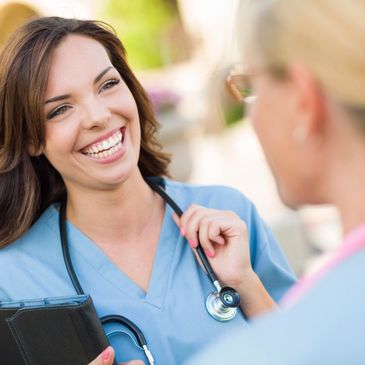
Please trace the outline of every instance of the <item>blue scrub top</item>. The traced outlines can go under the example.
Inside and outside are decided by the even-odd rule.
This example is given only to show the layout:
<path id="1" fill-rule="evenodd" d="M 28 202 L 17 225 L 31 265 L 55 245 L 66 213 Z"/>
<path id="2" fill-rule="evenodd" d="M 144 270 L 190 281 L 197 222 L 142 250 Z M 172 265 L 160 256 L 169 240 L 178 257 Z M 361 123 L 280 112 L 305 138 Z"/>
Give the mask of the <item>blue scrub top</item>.
<path id="1" fill-rule="evenodd" d="M 189 365 L 213 365 L 232 364 L 273 365 L 365 365 L 365 357 L 364 335 L 365 331 L 365 287 L 364 283 L 365 273 L 365 249 L 355 255 L 348 258 L 329 272 L 296 302 L 292 307 L 267 315 L 253 322 L 249 328 L 236 330 L 203 349 L 202 353 L 184 364 Z"/>
<path id="2" fill-rule="evenodd" d="M 167 206 L 147 294 L 132 281 L 84 234 L 67 221 L 67 226 L 71 258 L 80 282 L 85 292 L 91 295 L 99 316 L 118 314 L 125 316 L 133 321 L 142 329 L 157 364 L 180 365 L 192 354 L 196 353 L 204 345 L 220 336 L 247 326 L 247 322 L 240 312 L 233 321 L 221 323 L 211 318 L 205 307 L 206 296 L 214 289 L 208 277 L 199 266 L 191 249 L 172 219 L 172 210 Z M 58 222 L 58 211 L 51 205 L 27 233 L 15 242 L 0 251 L 0 300 L 11 300 L 73 295 L 75 291 L 68 276 L 62 256 Z M 250 238 L 250 253 L 253 267 L 274 299 L 279 300 L 295 280 L 294 276 L 270 230 L 260 218 L 254 206 L 248 199 L 235 189 L 219 186 L 199 186 L 166 180 L 166 191 L 183 210 L 193 203 L 216 209 L 233 210 L 246 222 Z M 104 328 L 112 345 L 115 349 L 118 362 L 140 359 L 145 360 L 143 351 L 137 347 L 127 329 L 115 324 L 109 324 Z"/>

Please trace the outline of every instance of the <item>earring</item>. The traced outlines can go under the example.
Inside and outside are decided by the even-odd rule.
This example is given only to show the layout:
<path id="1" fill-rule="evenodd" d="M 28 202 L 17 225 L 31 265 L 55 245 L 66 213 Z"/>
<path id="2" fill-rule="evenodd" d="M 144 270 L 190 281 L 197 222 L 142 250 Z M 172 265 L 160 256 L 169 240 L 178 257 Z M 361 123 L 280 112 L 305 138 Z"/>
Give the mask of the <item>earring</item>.
<path id="1" fill-rule="evenodd" d="M 298 124 L 293 131 L 292 136 L 293 140 L 296 142 L 302 142 L 307 138 L 308 134 L 308 130 L 305 126 L 304 124 Z"/>

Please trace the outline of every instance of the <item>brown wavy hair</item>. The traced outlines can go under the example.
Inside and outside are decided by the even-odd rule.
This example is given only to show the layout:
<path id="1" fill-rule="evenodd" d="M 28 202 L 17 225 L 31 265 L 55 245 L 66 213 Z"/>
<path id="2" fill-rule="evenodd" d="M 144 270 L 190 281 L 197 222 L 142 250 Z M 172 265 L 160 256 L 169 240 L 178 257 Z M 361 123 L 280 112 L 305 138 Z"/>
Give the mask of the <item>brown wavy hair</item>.
<path id="1" fill-rule="evenodd" d="M 65 185 L 60 175 L 43 155 L 36 157 L 29 156 L 29 146 L 39 151 L 45 144 L 45 131 L 44 100 L 52 52 L 68 34 L 79 34 L 87 36 L 101 43 L 107 51 L 113 66 L 117 69 L 132 93 L 136 102 L 140 119 L 141 137 L 140 155 L 138 165 L 143 176 L 168 176 L 167 170 L 170 159 L 162 150 L 156 138 L 158 127 L 150 101 L 145 91 L 132 72 L 127 62 L 125 49 L 112 27 L 103 22 L 90 20 L 67 19 L 59 17 L 43 17 L 29 21 L 14 32 L 0 53 L 0 210 L 1 214 L 0 225 L 0 247 L 7 245 L 20 237 L 50 204 L 59 200 L 65 193 Z"/>

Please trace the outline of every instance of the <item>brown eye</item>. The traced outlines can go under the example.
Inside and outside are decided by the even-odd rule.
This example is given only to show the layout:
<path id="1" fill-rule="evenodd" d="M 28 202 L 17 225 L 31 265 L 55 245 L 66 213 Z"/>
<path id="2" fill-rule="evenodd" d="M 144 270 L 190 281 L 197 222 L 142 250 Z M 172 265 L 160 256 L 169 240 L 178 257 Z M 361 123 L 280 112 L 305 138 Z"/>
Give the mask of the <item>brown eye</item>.
<path id="1" fill-rule="evenodd" d="M 101 87 L 101 91 L 104 90 L 110 89 L 111 88 L 118 84 L 119 84 L 120 80 L 118 79 L 113 79 L 106 81 Z"/>
<path id="2" fill-rule="evenodd" d="M 72 107 L 68 105 L 61 105 L 53 110 L 48 114 L 47 115 L 47 119 L 51 119 L 63 114 Z"/>

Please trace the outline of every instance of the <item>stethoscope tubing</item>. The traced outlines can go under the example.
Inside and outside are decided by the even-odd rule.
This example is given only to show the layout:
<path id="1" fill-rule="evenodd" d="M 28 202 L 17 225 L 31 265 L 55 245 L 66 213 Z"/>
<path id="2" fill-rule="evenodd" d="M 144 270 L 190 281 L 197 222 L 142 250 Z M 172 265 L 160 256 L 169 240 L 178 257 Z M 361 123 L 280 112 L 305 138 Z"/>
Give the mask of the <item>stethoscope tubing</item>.
<path id="1" fill-rule="evenodd" d="M 160 178 L 146 178 L 145 180 L 147 184 L 165 200 L 165 201 L 173 210 L 178 216 L 179 218 L 183 215 L 183 211 L 181 209 L 171 197 L 161 187 L 158 183 L 153 183 L 152 180 L 160 180 Z M 209 277 L 213 284 L 218 280 L 212 268 L 202 247 L 199 241 L 196 250 L 196 251 Z"/>
<path id="2" fill-rule="evenodd" d="M 62 244 L 62 249 L 65 260 L 65 264 L 71 280 L 75 289 L 78 294 L 84 294 L 82 287 L 79 281 L 73 266 L 68 247 L 68 244 Z M 152 181 L 158 178 L 146 178 L 145 181 L 150 187 L 152 189 L 162 197 L 165 201 L 173 210 L 177 214 L 179 218 L 183 215 L 183 212 L 179 206 L 175 202 L 160 186 L 158 182 L 154 183 Z M 212 268 L 202 247 L 199 241 L 196 250 L 196 251 L 210 279 L 214 285 L 218 280 Z M 66 209 L 60 209 L 59 220 L 59 224 L 61 228 L 65 225 L 66 215 Z M 67 242 L 66 229 L 60 229 L 61 242 Z M 66 203 L 61 202 L 61 206 Z"/>
<path id="3" fill-rule="evenodd" d="M 77 294 L 81 295 L 85 293 L 79 281 L 74 268 L 71 258 L 69 250 L 66 227 L 66 199 L 62 199 L 60 204 L 59 219 L 60 235 L 62 250 L 63 255 L 65 264 L 70 279 Z M 148 347 L 146 339 L 141 329 L 133 322 L 127 318 L 123 316 L 119 315 L 107 315 L 100 318 L 100 321 L 103 325 L 108 323 L 115 322 L 120 323 L 131 331 L 136 339 L 138 344 L 144 352 L 147 358 L 150 365 L 154 365 L 154 359 Z M 116 361 L 114 361 L 114 365 L 116 365 Z"/>
<path id="4" fill-rule="evenodd" d="M 59 219 L 60 235 L 62 249 L 65 265 L 71 281 L 76 292 L 80 295 L 85 294 L 85 293 L 79 281 L 72 262 L 69 250 L 66 223 L 66 197 L 63 198 L 60 203 Z M 147 358 L 150 365 L 154 364 L 153 356 L 148 348 L 146 339 L 141 330 L 136 324 L 125 317 L 120 315 L 108 315 L 100 318 L 101 323 L 104 324 L 111 322 L 119 322 L 131 331 L 135 337 L 139 345 L 143 350 Z M 183 216 L 183 211 L 165 191 L 162 187 L 164 183 L 162 178 L 158 177 L 145 178 L 146 183 L 150 186 L 151 189 L 158 193 L 179 217 Z M 199 241 L 198 245 L 195 249 L 206 272 L 209 278 L 217 290 L 217 296 L 221 291 L 221 287 L 217 278 Z M 215 319 L 220 320 L 218 316 L 215 315 L 207 308 L 209 312 Z M 234 317 L 234 315 L 227 318 L 230 319 Z M 233 289 L 231 288 L 225 287 L 226 289 Z"/>

